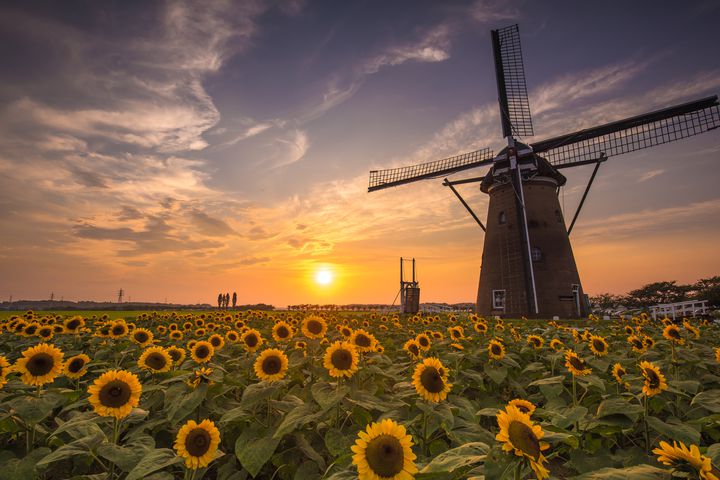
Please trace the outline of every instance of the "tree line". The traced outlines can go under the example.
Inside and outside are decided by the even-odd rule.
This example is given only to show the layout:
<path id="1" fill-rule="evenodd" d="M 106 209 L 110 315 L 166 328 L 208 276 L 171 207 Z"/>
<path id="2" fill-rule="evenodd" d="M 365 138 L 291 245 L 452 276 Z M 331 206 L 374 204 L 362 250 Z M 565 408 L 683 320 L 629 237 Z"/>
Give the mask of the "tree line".
<path id="1" fill-rule="evenodd" d="M 710 307 L 720 307 L 720 276 L 714 276 L 709 278 L 699 280 L 692 284 L 679 284 L 675 281 L 664 281 L 649 283 L 624 295 L 619 295 L 608 293 L 590 296 L 590 302 L 593 307 L 603 310 L 612 309 L 617 307 L 634 308 L 648 307 L 654 305 L 680 302 L 694 300 L 707 300 Z"/>

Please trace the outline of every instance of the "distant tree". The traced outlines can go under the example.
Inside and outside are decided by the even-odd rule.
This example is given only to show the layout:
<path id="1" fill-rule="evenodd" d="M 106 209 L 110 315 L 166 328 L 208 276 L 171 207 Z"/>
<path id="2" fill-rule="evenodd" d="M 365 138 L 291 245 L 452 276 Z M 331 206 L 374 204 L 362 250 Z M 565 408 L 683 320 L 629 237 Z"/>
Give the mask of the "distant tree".
<path id="1" fill-rule="evenodd" d="M 693 299 L 702 300 L 708 300 L 708 303 L 713 306 L 720 306 L 720 275 L 705 279 L 701 279 L 691 286 Z"/>
<path id="2" fill-rule="evenodd" d="M 235 292 L 233 292 L 232 299 L 232 307 L 235 308 L 237 303 L 237 293 Z"/>
<path id="3" fill-rule="evenodd" d="M 217 304 L 218 302 L 218 307 L 219 309 L 222 308 L 223 303 L 224 299 L 224 297 L 222 293 L 219 293 L 218 295 Z"/>
<path id="4" fill-rule="evenodd" d="M 589 300 L 593 308 L 595 308 L 601 311 L 606 311 L 624 305 L 626 302 L 626 298 L 622 296 L 609 293 L 602 293 L 602 294 L 591 296 Z"/>
<path id="5" fill-rule="evenodd" d="M 229 293 L 226 293 L 224 298 L 224 302 L 225 308 L 228 308 L 230 300 L 230 296 Z"/>
<path id="6" fill-rule="evenodd" d="M 629 306 L 640 307 L 645 307 L 660 304 L 679 302 L 687 299 L 692 287 L 688 285 L 677 285 L 675 281 L 664 281 L 647 284 L 640 288 L 629 292 L 627 296 Z"/>

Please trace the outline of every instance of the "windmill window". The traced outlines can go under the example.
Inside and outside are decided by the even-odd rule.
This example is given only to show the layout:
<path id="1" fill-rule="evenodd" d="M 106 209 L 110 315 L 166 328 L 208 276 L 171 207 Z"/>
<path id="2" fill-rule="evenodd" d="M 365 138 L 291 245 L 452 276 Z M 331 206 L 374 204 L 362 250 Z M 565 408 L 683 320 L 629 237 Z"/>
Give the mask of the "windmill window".
<path id="1" fill-rule="evenodd" d="M 501 211 L 499 215 L 499 224 L 503 224 L 507 223 L 507 220 L 506 215 L 504 211 Z"/>
<path id="2" fill-rule="evenodd" d="M 542 251 L 537 247 L 532 247 L 531 250 L 531 254 L 532 260 L 533 262 L 537 262 L 542 260 Z"/>
<path id="3" fill-rule="evenodd" d="M 493 290 L 492 292 L 493 310 L 505 310 L 505 304 L 506 290 Z"/>

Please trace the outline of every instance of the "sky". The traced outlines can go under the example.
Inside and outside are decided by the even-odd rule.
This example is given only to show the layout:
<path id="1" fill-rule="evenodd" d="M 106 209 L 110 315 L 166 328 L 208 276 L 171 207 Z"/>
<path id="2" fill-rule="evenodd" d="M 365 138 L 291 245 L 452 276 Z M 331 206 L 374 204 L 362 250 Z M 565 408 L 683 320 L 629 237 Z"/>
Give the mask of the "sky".
<path id="1" fill-rule="evenodd" d="M 0 300 L 49 298 L 114 300 L 122 287 L 127 300 L 214 304 L 218 291 L 238 292 L 238 303 L 269 303 L 279 307 L 301 303 L 392 303 L 398 290 L 398 257 L 416 257 L 422 301 L 460 302 L 475 301 L 484 235 L 453 195 L 435 179 L 367 194 L 368 171 L 428 161 L 485 147 L 500 151 L 502 145 L 489 30 L 519 23 L 535 136 L 534 141 L 720 92 L 718 1 L 575 2 L 571 1 L 359 1 L 245 0 L 237 2 L 141 2 L 3 2 L 0 6 L 0 250 Z M 720 227 L 720 132 L 711 132 L 679 142 L 612 158 L 601 168 L 570 239 L 586 293 L 622 293 L 652 281 L 671 280 L 688 283 L 720 273 L 717 245 Z M 593 167 L 563 170 L 569 182 L 560 195 L 566 218 L 573 214 Z M 459 190 L 484 221 L 488 198 L 473 184 Z M 314 280 L 323 268 L 333 277 L 325 286 Z M 454 177 L 483 175 L 483 170 L 471 170 Z"/>

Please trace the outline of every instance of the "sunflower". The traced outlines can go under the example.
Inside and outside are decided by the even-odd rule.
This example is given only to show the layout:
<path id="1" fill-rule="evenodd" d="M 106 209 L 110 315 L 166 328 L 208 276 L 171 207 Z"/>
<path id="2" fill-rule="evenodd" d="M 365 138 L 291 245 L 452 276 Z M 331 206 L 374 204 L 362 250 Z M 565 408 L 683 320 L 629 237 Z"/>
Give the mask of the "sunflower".
<path id="1" fill-rule="evenodd" d="M 527 344 L 531 346 L 535 349 L 537 350 L 543 347 L 544 342 L 543 338 L 537 335 L 529 335 L 527 338 Z"/>
<path id="2" fill-rule="evenodd" d="M 7 376 L 11 369 L 10 364 L 4 356 L 0 355 L 0 387 L 4 386 L 7 382 Z"/>
<path id="3" fill-rule="evenodd" d="M 645 353 L 647 346 L 646 348 L 645 342 L 641 338 L 636 335 L 632 335 L 627 338 L 628 343 L 631 345 L 633 352 L 640 353 Z"/>
<path id="4" fill-rule="evenodd" d="M 37 330 L 36 335 L 43 340 L 46 341 L 51 340 L 54 335 L 54 333 L 53 326 L 49 325 L 44 325 L 46 326 L 42 326 Z"/>
<path id="5" fill-rule="evenodd" d="M 326 334 L 327 330 L 327 322 L 323 318 L 316 315 L 310 315 L 304 319 L 301 328 L 302 332 L 307 338 L 314 339 L 319 339 L 323 338 Z"/>
<path id="6" fill-rule="evenodd" d="M 428 401 L 436 402 L 444 401 L 452 386 L 452 384 L 447 383 L 447 371 L 438 358 L 424 358 L 424 360 L 416 366 L 413 376 L 413 385 L 419 395 Z"/>
<path id="7" fill-rule="evenodd" d="M 502 360 L 505 355 L 505 346 L 499 341 L 494 339 L 490 341 L 488 347 L 488 352 L 491 359 L 496 360 Z"/>
<path id="8" fill-rule="evenodd" d="M 488 330 L 488 326 L 485 322 L 479 321 L 475 323 L 474 323 L 473 327 L 476 332 L 482 334 L 486 334 Z"/>
<path id="9" fill-rule="evenodd" d="M 220 433 L 212 421 L 206 419 L 199 423 L 190 420 L 180 428 L 174 444 L 174 448 L 179 456 L 185 458 L 185 466 L 189 469 L 196 469 L 205 467 L 209 465 L 215 457 L 220 441 Z"/>
<path id="10" fill-rule="evenodd" d="M 111 323 L 110 328 L 108 333 L 111 338 L 116 339 L 121 338 L 127 335 L 129 331 L 127 324 L 124 319 L 118 319 Z"/>
<path id="11" fill-rule="evenodd" d="M 63 368 L 63 359 L 64 355 L 62 351 L 53 345 L 42 343 L 28 348 L 22 352 L 22 357 L 17 360 L 14 366 L 14 370 L 22 374 L 21 379 L 25 384 L 32 386 L 41 386 L 47 383 L 51 383 L 58 375 L 62 374 Z"/>
<path id="12" fill-rule="evenodd" d="M 453 340 L 461 340 L 465 338 L 464 333 L 464 331 L 462 327 L 458 325 L 458 326 L 449 327 L 448 332 L 450 336 Z"/>
<path id="13" fill-rule="evenodd" d="M 424 333 L 421 333 L 417 335 L 415 339 L 418 344 L 422 350 L 426 351 L 430 349 L 431 345 L 431 343 L 430 339 L 428 335 Z"/>
<path id="14" fill-rule="evenodd" d="M 686 342 L 682 337 L 680 328 L 676 325 L 672 324 L 665 325 L 663 332 L 663 337 L 675 344 L 682 345 Z"/>
<path id="15" fill-rule="evenodd" d="M 132 341 L 142 347 L 152 344 L 154 337 L 152 332 L 144 328 L 136 328 L 133 332 L 131 336 Z"/>
<path id="16" fill-rule="evenodd" d="M 720 363 L 720 347 L 716 347 L 718 348 L 715 348 L 715 355 L 716 361 Z"/>
<path id="17" fill-rule="evenodd" d="M 652 363 L 647 361 L 643 361 L 640 363 L 640 367 L 644 380 L 644 384 L 642 391 L 649 397 L 660 393 L 668 388 L 664 375 L 661 372 L 659 368 Z"/>
<path id="18" fill-rule="evenodd" d="M 246 349 L 250 352 L 254 352 L 263 344 L 263 340 L 260 332 L 254 329 L 248 329 L 242 334 L 241 339 Z"/>
<path id="19" fill-rule="evenodd" d="M 565 353 L 565 358 L 566 360 L 565 365 L 571 373 L 575 376 L 583 376 L 591 374 L 591 369 L 573 350 L 569 349 Z"/>
<path id="20" fill-rule="evenodd" d="M 207 332 L 205 328 L 197 328 L 194 333 L 195 337 L 199 337 L 197 338 L 203 337 L 205 336 Z"/>
<path id="21" fill-rule="evenodd" d="M 530 415 L 532 415 L 536 409 L 536 406 L 532 402 L 522 399 L 513 399 L 507 404 L 515 407 L 523 413 Z"/>
<path id="22" fill-rule="evenodd" d="M 175 346 L 169 346 L 166 350 L 169 355 L 172 359 L 173 365 L 179 366 L 183 362 L 186 357 L 186 353 L 185 349 Z"/>
<path id="23" fill-rule="evenodd" d="M 515 406 L 509 405 L 497 414 L 497 419 L 500 430 L 495 439 L 503 443 L 503 450 L 514 453 L 518 456 L 528 460 L 532 469 L 539 480 L 549 477 L 549 470 L 542 464 L 547 461 L 542 452 L 550 446 L 541 440 L 545 434 L 540 425 L 533 424 L 529 414 L 523 412 Z"/>
<path id="24" fill-rule="evenodd" d="M 564 349 L 564 343 L 558 339 L 552 339 L 550 343 L 550 347 L 555 351 L 558 352 Z"/>
<path id="25" fill-rule="evenodd" d="M 363 352 L 372 351 L 375 347 L 377 341 L 373 335 L 363 329 L 356 329 L 351 337 L 350 342 L 356 347 L 359 352 Z"/>
<path id="26" fill-rule="evenodd" d="M 256 374 L 261 380 L 265 380 L 269 382 L 272 382 L 283 379 L 288 369 L 288 358 L 281 350 L 275 349 L 266 349 L 258 356 L 254 364 L 254 370 Z"/>
<path id="27" fill-rule="evenodd" d="M 214 347 L 209 342 L 205 341 L 198 341 L 191 347 L 190 352 L 191 358 L 197 363 L 205 363 L 209 362 L 214 354 Z"/>
<path id="28" fill-rule="evenodd" d="M 624 328 L 625 333 L 628 335 L 632 335 L 635 333 L 633 327 L 629 325 L 626 325 Z"/>
<path id="29" fill-rule="evenodd" d="M 683 442 L 679 442 L 673 441 L 672 447 L 666 441 L 660 441 L 660 448 L 655 448 L 652 452 L 658 456 L 658 461 L 667 466 L 672 466 L 679 470 L 687 470 L 689 466 L 698 476 L 701 480 L 718 480 L 719 471 L 713 467 L 711 459 L 701 454 L 697 445 L 690 445 L 689 450 Z"/>
<path id="30" fill-rule="evenodd" d="M 68 378 L 75 379 L 79 379 L 87 373 L 87 365 L 90 361 L 90 357 L 85 354 L 81 354 L 73 356 L 67 359 L 64 366 L 64 373 Z"/>
<path id="31" fill-rule="evenodd" d="M 697 327 L 693 326 L 687 318 L 683 318 L 683 325 L 686 330 L 693 334 L 695 339 L 699 339 L 700 337 L 700 329 Z"/>
<path id="32" fill-rule="evenodd" d="M 358 370 L 359 355 L 356 349 L 351 343 L 337 341 L 327 348 L 323 361 L 324 366 L 328 371 L 330 376 L 335 378 L 350 377 Z"/>
<path id="33" fill-rule="evenodd" d="M 35 336 L 37 331 L 40 326 L 37 322 L 33 322 L 29 324 L 25 326 L 25 327 L 21 333 L 21 335 L 26 337 Z"/>
<path id="34" fill-rule="evenodd" d="M 142 391 L 142 387 L 136 375 L 126 370 L 110 370 L 101 375 L 88 389 L 88 393 L 90 394 L 89 401 L 96 413 L 102 416 L 112 416 L 117 419 L 121 419 L 129 415 L 133 408 L 138 405 Z"/>
<path id="35" fill-rule="evenodd" d="M 589 341 L 589 345 L 590 349 L 594 355 L 600 357 L 604 356 L 608 354 L 608 344 L 604 337 L 594 335 L 590 335 Z"/>
<path id="36" fill-rule="evenodd" d="M 147 370 L 153 373 L 163 373 L 169 371 L 172 365 L 172 358 L 164 347 L 154 346 L 156 347 L 150 347 L 144 350 L 138 360 L 138 364 L 139 368 Z"/>
<path id="37" fill-rule="evenodd" d="M 650 349 L 655 345 L 655 341 L 652 337 L 645 335 L 643 339 L 643 342 L 646 348 L 646 349 Z"/>
<path id="38" fill-rule="evenodd" d="M 375 422 L 367 426 L 366 431 L 360 431 L 354 445 L 351 448 L 353 454 L 353 464 L 358 468 L 358 480 L 411 480 L 418 470 L 414 462 L 416 456 L 412 451 L 413 442 L 411 436 L 407 434 L 405 427 L 390 419 L 385 419 L 380 422 Z"/>
<path id="39" fill-rule="evenodd" d="M 201 383 L 206 383 L 211 386 L 214 382 L 210 378 L 211 373 L 212 375 L 213 369 L 211 368 L 201 367 L 195 371 L 191 378 L 186 381 L 189 386 L 194 389 Z"/>
<path id="40" fill-rule="evenodd" d="M 212 344 L 215 349 L 216 350 L 220 350 L 224 347 L 225 343 L 224 337 L 218 334 L 214 334 L 209 337 L 208 341 Z"/>
<path id="41" fill-rule="evenodd" d="M 422 355 L 421 350 L 419 345 L 415 339 L 411 339 L 404 343 L 403 349 L 409 353 L 413 359 L 419 359 Z"/>
<path id="42" fill-rule="evenodd" d="M 233 343 L 237 343 L 240 339 L 240 335 L 234 330 L 228 330 L 225 334 L 226 339 L 230 342 Z"/>
<path id="43" fill-rule="evenodd" d="M 272 336 L 276 342 L 284 342 L 289 341 L 293 337 L 294 333 L 294 329 L 287 322 L 283 321 L 279 321 L 273 326 L 272 331 Z"/>
<path id="44" fill-rule="evenodd" d="M 73 317 L 66 319 L 63 323 L 65 330 L 69 333 L 76 333 L 80 329 L 85 326 L 85 319 L 81 316 L 73 316 Z"/>
<path id="45" fill-rule="evenodd" d="M 184 337 L 184 333 L 180 330 L 174 330 L 170 332 L 169 337 L 170 339 L 175 340 L 182 340 Z"/>
<path id="46" fill-rule="evenodd" d="M 618 384 L 623 384 L 623 378 L 626 373 L 627 373 L 624 367 L 619 363 L 615 363 L 613 366 L 612 370 L 612 374 Z"/>

